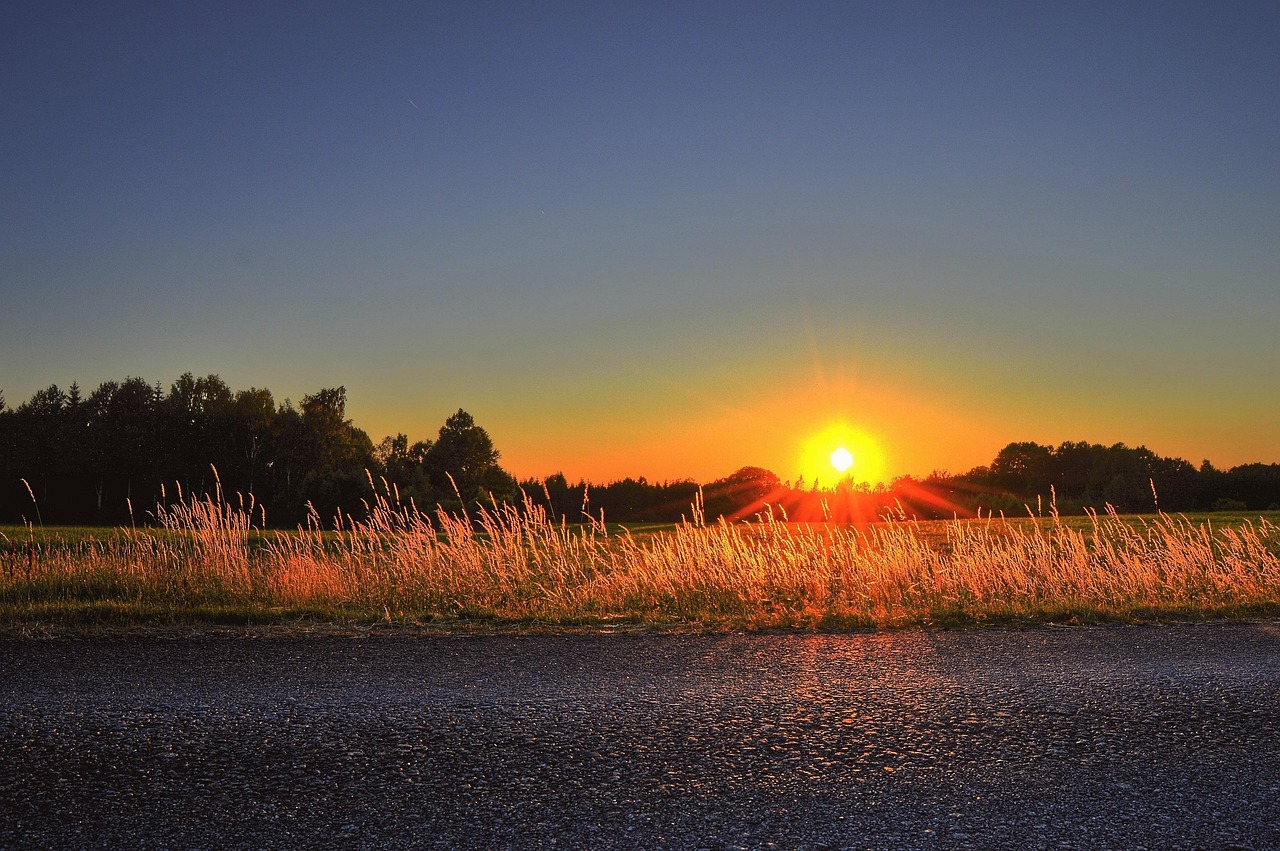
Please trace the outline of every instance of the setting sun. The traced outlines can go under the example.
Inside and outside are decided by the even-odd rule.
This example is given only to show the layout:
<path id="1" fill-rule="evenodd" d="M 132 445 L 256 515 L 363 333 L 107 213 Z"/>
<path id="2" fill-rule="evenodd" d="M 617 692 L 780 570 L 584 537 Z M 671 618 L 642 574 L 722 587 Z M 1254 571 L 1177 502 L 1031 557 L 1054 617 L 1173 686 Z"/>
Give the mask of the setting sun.
<path id="1" fill-rule="evenodd" d="M 832 467 L 836 469 L 839 473 L 845 473 L 854 463 L 854 458 L 848 449 L 842 446 L 836 449 L 831 453 L 830 460 Z"/>

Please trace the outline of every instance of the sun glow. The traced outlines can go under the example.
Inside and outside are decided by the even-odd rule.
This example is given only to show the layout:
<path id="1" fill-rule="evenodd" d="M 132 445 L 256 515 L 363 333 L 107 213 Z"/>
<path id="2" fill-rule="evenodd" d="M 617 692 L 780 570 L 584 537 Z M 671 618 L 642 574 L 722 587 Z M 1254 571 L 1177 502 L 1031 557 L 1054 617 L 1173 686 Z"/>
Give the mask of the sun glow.
<path id="1" fill-rule="evenodd" d="M 802 446 L 799 459 L 799 471 L 807 484 L 834 485 L 846 480 L 856 483 L 874 484 L 883 480 L 885 473 L 885 456 L 879 442 L 874 437 L 863 431 L 844 424 L 836 424 L 812 436 Z"/>

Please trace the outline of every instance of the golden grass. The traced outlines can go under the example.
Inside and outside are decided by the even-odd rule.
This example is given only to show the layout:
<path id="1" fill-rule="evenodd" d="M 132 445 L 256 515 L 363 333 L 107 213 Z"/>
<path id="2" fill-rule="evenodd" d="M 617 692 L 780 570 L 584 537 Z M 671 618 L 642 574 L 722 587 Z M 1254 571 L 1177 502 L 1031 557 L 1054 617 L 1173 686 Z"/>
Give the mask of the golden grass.
<path id="1" fill-rule="evenodd" d="M 991 518 L 928 525 L 897 521 L 862 528 L 785 523 L 766 514 L 752 522 L 704 522 L 697 504 L 690 519 L 670 530 L 647 535 L 612 532 L 601 522 L 576 527 L 554 522 L 533 502 L 482 509 L 475 521 L 440 511 L 430 516 L 380 495 L 362 522 L 341 516 L 326 533 L 316 515 L 297 533 L 255 537 L 253 504 L 234 504 L 215 498 L 190 498 L 157 510 L 155 528 L 129 529 L 107 540 L 11 545 L 0 573 L 0 624 L 89 620 L 266 622 L 299 615 L 337 621 L 536 623 L 564 626 L 627 622 L 720 629 L 786 627 L 844 628 L 986 622 L 1005 623 L 1267 616 L 1280 613 L 1280 527 L 1266 519 L 1220 528 L 1168 514 L 1137 522 L 1110 513 L 1092 516 L 1089 526 L 1071 528 L 1054 515 L 1030 525 Z"/>

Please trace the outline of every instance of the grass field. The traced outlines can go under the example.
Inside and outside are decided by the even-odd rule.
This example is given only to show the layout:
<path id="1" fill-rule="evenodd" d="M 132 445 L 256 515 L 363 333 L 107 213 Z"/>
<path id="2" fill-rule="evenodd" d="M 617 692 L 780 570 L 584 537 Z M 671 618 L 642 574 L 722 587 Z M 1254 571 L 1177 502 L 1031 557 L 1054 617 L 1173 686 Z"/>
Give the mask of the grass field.
<path id="1" fill-rule="evenodd" d="M 253 529 L 247 512 L 219 500 L 192 500 L 157 511 L 154 529 L 0 527 L 0 631 L 12 634 L 216 626 L 421 626 L 453 629 L 602 628 L 728 629 L 897 627 L 911 625 L 1017 624 L 1272 617 L 1280 613 L 1280 515 L 1096 516 L 880 523 L 865 527 L 790 524 L 766 517 L 744 523 L 704 523 L 696 505 L 685 524 L 635 527 L 556 524 L 535 504 L 486 510 L 476 522 L 442 513 L 429 518 L 379 498 L 366 521 L 288 532 Z"/>

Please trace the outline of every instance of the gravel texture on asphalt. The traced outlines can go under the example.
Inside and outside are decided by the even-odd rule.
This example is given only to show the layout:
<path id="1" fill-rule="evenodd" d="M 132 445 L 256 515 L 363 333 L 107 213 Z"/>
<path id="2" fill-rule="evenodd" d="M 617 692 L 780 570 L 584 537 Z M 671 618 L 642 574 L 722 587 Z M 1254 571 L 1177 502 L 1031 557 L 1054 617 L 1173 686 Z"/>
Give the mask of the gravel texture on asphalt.
<path id="1" fill-rule="evenodd" d="M 0 641 L 0 845 L 12 848 L 413 847 L 432 848 L 1280 848 L 1280 625 L 1246 624 L 824 635 L 238 638 Z"/>

